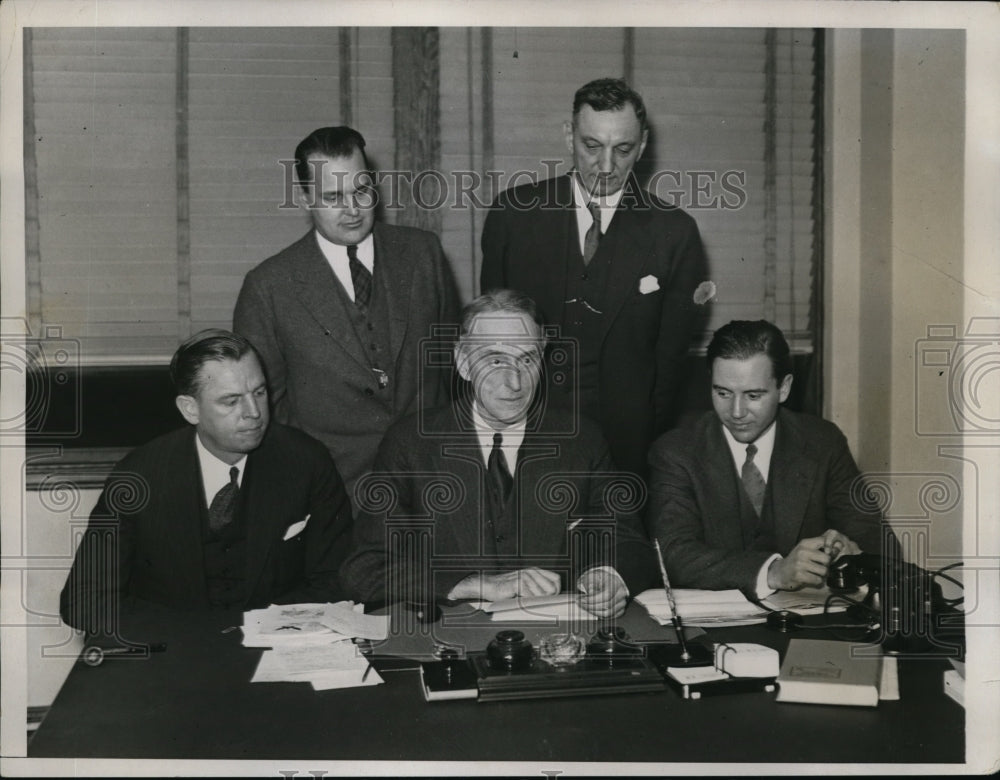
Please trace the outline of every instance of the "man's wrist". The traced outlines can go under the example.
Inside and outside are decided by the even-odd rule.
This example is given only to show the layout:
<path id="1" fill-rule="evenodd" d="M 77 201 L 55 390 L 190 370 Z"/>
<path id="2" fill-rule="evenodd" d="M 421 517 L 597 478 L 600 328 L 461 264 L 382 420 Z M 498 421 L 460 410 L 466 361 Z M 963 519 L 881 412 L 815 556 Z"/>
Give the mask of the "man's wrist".
<path id="1" fill-rule="evenodd" d="M 453 601 L 467 599 L 482 600 L 482 589 L 483 585 L 481 577 L 478 573 L 473 573 L 468 575 L 453 586 L 446 596 L 448 600 Z"/>
<path id="2" fill-rule="evenodd" d="M 773 554 L 763 565 L 758 573 L 756 588 L 756 594 L 758 599 L 764 598 L 781 589 L 782 584 L 778 570 L 783 558 L 780 554 Z"/>

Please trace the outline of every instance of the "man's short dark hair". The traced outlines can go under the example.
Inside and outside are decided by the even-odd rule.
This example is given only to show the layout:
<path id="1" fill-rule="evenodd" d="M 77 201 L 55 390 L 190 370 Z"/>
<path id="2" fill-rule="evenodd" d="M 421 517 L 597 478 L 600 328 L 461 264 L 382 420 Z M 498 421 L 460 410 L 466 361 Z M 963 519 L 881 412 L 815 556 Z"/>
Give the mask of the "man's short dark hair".
<path id="1" fill-rule="evenodd" d="M 526 294 L 515 290 L 505 289 L 492 289 L 476 298 L 463 308 L 461 319 L 460 335 L 464 336 L 469 334 L 474 318 L 480 314 L 501 312 L 523 314 L 531 318 L 540 328 L 543 324 L 542 317 L 534 300 Z"/>
<path id="2" fill-rule="evenodd" d="M 573 104 L 573 116 L 576 117 L 583 105 L 588 105 L 595 111 L 621 110 L 626 103 L 631 104 L 640 123 L 641 129 L 644 133 L 648 128 L 646 110 L 642 97 L 627 84 L 623 79 L 602 78 L 587 83 L 576 91 Z"/>
<path id="3" fill-rule="evenodd" d="M 758 354 L 765 354 L 770 359 L 774 376 L 779 385 L 786 375 L 793 373 L 789 346 L 781 330 L 773 324 L 765 320 L 751 321 L 742 321 L 734 320 L 718 329 L 715 333 L 707 349 L 707 360 L 710 371 L 716 358 L 743 360 L 747 360 Z"/>
<path id="4" fill-rule="evenodd" d="M 183 342 L 174 354 L 170 364 L 170 376 L 177 394 L 195 396 L 200 389 L 199 372 L 202 366 L 210 360 L 221 361 L 227 359 L 238 361 L 246 355 L 257 354 L 250 342 L 238 334 L 222 329 L 203 329 Z"/>
<path id="5" fill-rule="evenodd" d="M 352 128 L 344 126 L 325 127 L 315 130 L 299 143 L 295 151 L 295 168 L 299 183 L 306 185 L 313 183 L 313 171 L 308 162 L 309 156 L 320 155 L 333 159 L 351 156 L 355 150 L 360 151 L 364 160 L 365 169 L 370 169 L 365 150 L 366 143 L 362 135 Z"/>

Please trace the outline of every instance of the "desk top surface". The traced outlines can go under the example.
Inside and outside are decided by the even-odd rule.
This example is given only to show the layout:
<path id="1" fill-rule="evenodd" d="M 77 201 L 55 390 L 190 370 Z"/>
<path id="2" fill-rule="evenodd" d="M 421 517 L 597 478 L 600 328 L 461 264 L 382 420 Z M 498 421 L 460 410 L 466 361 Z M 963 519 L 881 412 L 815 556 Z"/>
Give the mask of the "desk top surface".
<path id="1" fill-rule="evenodd" d="M 416 662 L 388 661 L 383 685 L 317 692 L 307 683 L 249 683 L 262 651 L 241 647 L 241 631 L 221 632 L 224 627 L 240 622 L 238 615 L 158 612 L 134 621 L 128 639 L 167 642 L 167 650 L 142 659 L 111 659 L 94 668 L 77 663 L 29 746 L 29 757 L 122 758 L 381 760 L 407 761 L 666 762 L 952 763 L 964 761 L 965 711 L 942 692 L 943 659 L 924 658 L 899 662 L 901 701 L 882 701 L 876 708 L 777 703 L 773 693 L 741 693 L 687 701 L 674 691 L 482 703 L 474 700 L 424 702 Z M 760 642 L 784 652 L 789 636 L 758 626 L 710 630 L 709 639 Z M 808 631 L 796 635 L 827 639 L 826 632 Z"/>

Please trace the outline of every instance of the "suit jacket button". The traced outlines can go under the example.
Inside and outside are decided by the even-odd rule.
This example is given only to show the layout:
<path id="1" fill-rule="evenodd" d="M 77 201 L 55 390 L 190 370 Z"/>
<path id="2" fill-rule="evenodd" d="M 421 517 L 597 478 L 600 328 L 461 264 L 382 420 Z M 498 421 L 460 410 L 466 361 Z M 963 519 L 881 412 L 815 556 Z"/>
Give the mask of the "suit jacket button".
<path id="1" fill-rule="evenodd" d="M 364 392 L 366 396 L 370 397 L 374 395 L 374 390 L 371 388 L 365 388 Z"/>

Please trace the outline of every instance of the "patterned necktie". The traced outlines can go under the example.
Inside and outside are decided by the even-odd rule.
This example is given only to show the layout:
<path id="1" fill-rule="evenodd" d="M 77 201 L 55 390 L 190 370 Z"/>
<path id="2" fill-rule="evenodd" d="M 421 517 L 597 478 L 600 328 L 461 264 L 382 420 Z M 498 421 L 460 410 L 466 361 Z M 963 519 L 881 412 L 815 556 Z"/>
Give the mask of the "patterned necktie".
<path id="1" fill-rule="evenodd" d="M 506 459 L 502 450 L 502 433 L 496 432 L 493 438 L 493 447 L 489 455 L 487 472 L 492 486 L 504 504 L 508 501 L 512 487 L 513 479 L 507 465 Z"/>
<path id="2" fill-rule="evenodd" d="M 239 489 L 238 481 L 239 469 L 234 465 L 230 470 L 230 482 L 221 488 L 214 497 L 209 508 L 209 524 L 211 531 L 217 533 L 230 523 L 234 518 Z"/>
<path id="3" fill-rule="evenodd" d="M 749 444 L 746 448 L 747 456 L 741 470 L 741 477 L 743 485 L 757 515 L 761 516 L 766 488 L 766 484 L 760 471 L 753 460 L 758 448 L 753 444 Z"/>
<path id="4" fill-rule="evenodd" d="M 600 241 L 602 235 L 601 230 L 601 215 L 600 210 L 596 202 L 592 201 L 587 206 L 593 221 L 585 236 L 583 259 L 585 265 L 589 265 L 597 251 Z"/>
<path id="5" fill-rule="evenodd" d="M 354 300 L 355 304 L 363 313 L 367 311 L 370 302 L 372 285 L 372 275 L 358 258 L 356 245 L 347 245 L 347 252 L 355 296 Z"/>

